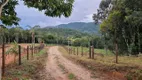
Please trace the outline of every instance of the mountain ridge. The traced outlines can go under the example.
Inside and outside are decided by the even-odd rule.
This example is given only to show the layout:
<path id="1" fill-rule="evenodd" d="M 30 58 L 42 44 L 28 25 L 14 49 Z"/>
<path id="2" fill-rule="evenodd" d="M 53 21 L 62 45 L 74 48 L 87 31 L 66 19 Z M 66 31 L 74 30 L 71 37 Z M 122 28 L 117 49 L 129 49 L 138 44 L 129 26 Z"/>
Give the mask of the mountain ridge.
<path id="1" fill-rule="evenodd" d="M 55 27 L 62 28 L 67 28 L 76 30 L 87 33 L 95 34 L 99 34 L 99 25 L 94 23 L 95 22 L 87 22 L 89 23 L 81 22 L 71 22 L 73 23 L 63 24 L 58 25 Z"/>
<path id="2" fill-rule="evenodd" d="M 65 24 L 61 24 L 56 26 L 52 26 L 52 28 L 63 28 L 76 30 L 84 33 L 94 34 L 99 35 L 100 34 L 99 31 L 99 24 L 95 24 L 94 22 L 70 22 L 72 23 Z M 48 27 L 43 27 L 46 28 L 51 28 L 51 25 L 50 27 L 46 26 Z"/>

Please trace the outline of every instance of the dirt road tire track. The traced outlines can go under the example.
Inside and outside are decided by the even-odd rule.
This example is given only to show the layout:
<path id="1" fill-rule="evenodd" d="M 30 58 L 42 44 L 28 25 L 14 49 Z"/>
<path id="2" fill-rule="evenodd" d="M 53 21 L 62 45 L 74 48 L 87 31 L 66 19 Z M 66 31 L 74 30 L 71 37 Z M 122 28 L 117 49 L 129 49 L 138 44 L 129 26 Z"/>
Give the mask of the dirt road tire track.
<path id="1" fill-rule="evenodd" d="M 77 80 L 101 80 L 99 79 L 91 78 L 91 72 L 88 70 L 79 65 L 75 64 L 71 61 L 62 56 L 61 52 L 58 50 L 58 46 L 55 46 L 50 48 L 48 54 L 49 52 L 46 65 L 46 70 L 48 74 L 49 72 L 50 76 L 51 76 L 56 80 L 69 80 L 68 78 L 68 74 L 71 73 L 72 73 L 76 76 Z M 63 72 L 59 66 L 58 66 L 59 64 L 63 65 L 68 72 L 69 73 L 63 73 Z M 47 78 L 46 80 L 48 80 Z"/>

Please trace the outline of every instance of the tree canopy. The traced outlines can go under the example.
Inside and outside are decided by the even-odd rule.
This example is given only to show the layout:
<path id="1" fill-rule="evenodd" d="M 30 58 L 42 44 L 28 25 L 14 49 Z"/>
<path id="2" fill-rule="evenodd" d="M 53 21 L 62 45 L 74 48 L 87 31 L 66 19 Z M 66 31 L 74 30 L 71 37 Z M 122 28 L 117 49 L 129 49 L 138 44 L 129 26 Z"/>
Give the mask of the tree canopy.
<path id="1" fill-rule="evenodd" d="M 101 22 L 100 28 L 101 26 L 101 31 L 105 37 L 110 37 L 108 38 L 110 39 L 106 41 L 113 41 L 110 43 L 115 44 L 116 44 L 117 41 L 118 47 L 119 54 L 120 53 L 128 53 L 136 55 L 140 52 L 142 52 L 142 42 L 141 44 L 142 38 L 142 19 L 142 8 L 141 3 L 142 5 L 142 0 L 137 1 L 135 0 L 102 0 L 102 1 L 98 10 L 97 14 L 94 14 L 93 18 L 96 23 L 99 22 Z M 107 36 L 106 35 L 107 33 Z"/>
<path id="2" fill-rule="evenodd" d="M 61 17 L 62 15 L 66 17 L 69 17 L 71 14 L 73 6 L 74 0 L 22 0 L 26 6 L 35 8 L 39 10 L 39 11 L 43 11 L 44 12 L 46 16 L 57 17 Z M 17 25 L 18 23 L 18 22 L 20 19 L 16 16 L 17 14 L 15 11 L 15 6 L 18 5 L 18 0 L 0 0 L 0 19 L 3 24 L 8 25 L 14 25 L 12 24 Z"/>

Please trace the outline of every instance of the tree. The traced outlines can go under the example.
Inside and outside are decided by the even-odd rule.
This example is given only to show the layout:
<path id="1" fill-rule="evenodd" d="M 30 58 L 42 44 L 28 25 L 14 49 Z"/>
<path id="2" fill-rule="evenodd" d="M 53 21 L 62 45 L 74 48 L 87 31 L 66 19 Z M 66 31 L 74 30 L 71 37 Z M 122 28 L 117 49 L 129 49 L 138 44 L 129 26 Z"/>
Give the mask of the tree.
<path id="1" fill-rule="evenodd" d="M 113 40 L 115 47 L 116 63 L 118 63 L 118 41 L 119 43 L 118 38 L 122 36 L 120 35 L 121 29 L 121 20 L 123 19 L 122 16 L 121 12 L 117 11 L 112 11 L 114 12 L 110 13 L 110 16 L 109 14 L 107 21 L 108 19 L 109 29 L 111 34 L 113 38 Z"/>
<path id="2" fill-rule="evenodd" d="M 0 41 L 1 42 L 3 43 L 3 40 L 6 41 L 6 36 L 8 36 L 8 30 L 5 26 L 1 25 L 0 26 L 0 37 L 2 41 Z"/>
<path id="3" fill-rule="evenodd" d="M 103 39 L 104 37 L 104 47 L 106 51 L 106 55 L 107 54 L 107 50 L 109 46 L 108 45 L 107 43 L 109 43 L 107 31 L 106 33 L 107 29 L 108 26 L 106 25 L 107 23 L 107 21 L 105 21 L 105 18 L 106 20 L 109 15 L 113 7 L 112 2 L 116 0 L 111 1 L 113 0 L 102 0 L 99 6 L 99 9 L 98 9 L 96 14 L 93 15 L 93 19 L 97 25 L 98 24 L 101 23 L 100 26 L 101 24 L 101 28 L 102 30 L 102 26 L 104 28 L 102 31 L 101 29 L 102 37 Z"/>
<path id="4" fill-rule="evenodd" d="M 3 24 L 8 25 L 14 25 L 12 24 L 17 25 L 19 24 L 17 23 L 21 20 L 16 16 L 17 14 L 15 11 L 15 6 L 18 5 L 18 1 L 16 0 L 1 0 L 0 3 L 0 19 Z"/>
<path id="5" fill-rule="evenodd" d="M 127 40 L 128 44 L 131 54 L 137 55 L 138 54 L 140 53 L 138 52 L 142 52 L 141 49 L 142 49 L 141 45 L 142 45 L 141 41 L 142 39 L 140 35 L 142 34 L 142 27 L 141 29 L 142 23 L 141 24 L 142 20 L 142 17 L 141 19 L 142 15 L 142 8 L 141 4 L 142 2 L 141 0 L 137 1 L 131 0 L 124 0 L 123 2 L 124 6 L 126 9 L 126 13 L 127 13 L 125 21 L 128 25 L 127 24 L 127 29 L 125 29 L 125 32 L 126 38 L 129 38 L 129 40 Z"/>
<path id="6" fill-rule="evenodd" d="M 69 17 L 71 14 L 74 0 L 35 0 L 37 1 L 33 0 L 23 0 L 26 6 L 35 8 L 39 10 L 40 11 L 44 11 L 45 15 L 53 17 L 61 17 L 62 15 L 66 17 Z M 1 20 L 3 24 L 10 25 L 15 24 L 13 25 L 17 25 L 19 20 L 21 20 L 16 16 L 15 7 L 17 4 L 18 6 L 18 0 L 1 0 L 0 3 L 0 20 Z"/>
<path id="7" fill-rule="evenodd" d="M 15 36 L 17 44 L 18 43 L 19 43 L 20 36 L 22 36 L 22 31 L 21 27 L 16 27 L 14 28 L 15 30 L 14 34 Z"/>
<path id="8" fill-rule="evenodd" d="M 133 0 L 102 0 L 101 5 L 100 3 L 100 8 L 98 9 L 98 13 L 96 14 L 94 14 L 93 18 L 95 22 L 101 22 L 101 30 L 102 34 L 106 37 L 106 33 L 109 38 L 110 39 L 106 41 L 110 41 L 114 42 L 114 35 L 115 33 L 117 40 L 116 38 L 118 45 L 118 52 L 120 53 L 124 53 L 128 55 L 130 54 L 137 55 L 141 49 L 142 45 L 141 40 L 142 40 L 141 36 L 142 28 L 141 29 L 142 23 L 141 24 L 142 18 L 142 12 L 142 8 L 141 4 L 142 2 L 141 0 L 137 1 Z"/>
<path id="9" fill-rule="evenodd" d="M 2 25 L 0 25 L 0 33 L 1 31 L 0 37 L 2 37 L 2 77 L 4 75 L 5 69 L 5 36 L 4 38 L 5 35 L 6 27 L 5 27 Z M 0 71 L 1 71 L 1 70 L 0 69 Z"/>

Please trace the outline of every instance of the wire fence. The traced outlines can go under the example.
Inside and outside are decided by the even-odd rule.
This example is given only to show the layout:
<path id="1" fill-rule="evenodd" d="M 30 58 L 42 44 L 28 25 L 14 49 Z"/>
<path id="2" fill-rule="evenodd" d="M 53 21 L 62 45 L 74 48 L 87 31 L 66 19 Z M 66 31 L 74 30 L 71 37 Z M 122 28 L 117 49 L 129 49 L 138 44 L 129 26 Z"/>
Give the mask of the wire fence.
<path id="1" fill-rule="evenodd" d="M 0 59 L 1 61 L 0 62 L 1 66 L 0 64 L 1 69 L 0 70 L 1 71 L 0 74 L 1 72 L 3 77 L 4 76 L 5 70 L 5 66 L 11 63 L 16 63 L 17 61 L 20 66 L 22 64 L 22 60 L 24 60 L 21 58 L 26 58 L 26 60 L 29 60 L 33 58 L 34 56 L 34 54 L 36 54 L 40 52 L 43 48 L 40 48 L 40 46 L 35 46 L 35 47 L 32 45 L 28 45 L 25 47 L 24 47 L 20 45 L 18 45 L 18 50 L 17 48 L 18 55 L 16 52 L 14 53 L 5 54 L 8 49 L 10 49 L 10 46 L 0 46 L 1 52 L 3 54 L 0 54 Z"/>
<path id="2" fill-rule="evenodd" d="M 70 46 L 66 47 L 68 46 L 63 46 L 66 51 L 67 51 L 69 55 L 74 55 L 83 57 L 83 56 L 87 57 L 91 59 L 94 59 L 94 53 L 95 55 L 94 48 L 93 46 L 88 47 L 87 51 L 86 49 L 83 48 L 85 47 L 80 46 L 82 47 L 70 47 L 72 46 L 68 47 Z"/>

